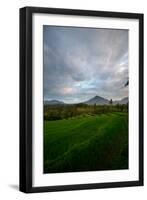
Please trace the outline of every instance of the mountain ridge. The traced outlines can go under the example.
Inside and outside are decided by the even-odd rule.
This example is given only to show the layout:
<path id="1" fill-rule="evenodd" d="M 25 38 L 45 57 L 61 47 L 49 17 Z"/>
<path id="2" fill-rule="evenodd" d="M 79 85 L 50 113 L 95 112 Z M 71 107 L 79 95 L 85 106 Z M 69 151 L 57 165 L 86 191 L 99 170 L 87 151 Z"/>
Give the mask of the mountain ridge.
<path id="1" fill-rule="evenodd" d="M 97 95 L 84 102 L 79 102 L 82 103 L 89 105 L 95 105 L 93 104 L 100 105 L 109 105 L 110 100 L 107 99 Z M 44 105 L 71 105 L 62 101 L 56 100 L 45 100 L 44 103 Z M 122 104 L 127 104 L 128 102 L 128 97 L 125 97 L 119 100 L 114 100 L 112 104 L 114 105 L 119 104 L 124 105 Z M 73 104 L 77 104 L 79 103 L 75 103 Z"/>
<path id="2" fill-rule="evenodd" d="M 45 100 L 44 103 L 44 105 L 59 105 L 60 104 L 61 105 L 66 104 L 62 101 L 56 100 Z"/>

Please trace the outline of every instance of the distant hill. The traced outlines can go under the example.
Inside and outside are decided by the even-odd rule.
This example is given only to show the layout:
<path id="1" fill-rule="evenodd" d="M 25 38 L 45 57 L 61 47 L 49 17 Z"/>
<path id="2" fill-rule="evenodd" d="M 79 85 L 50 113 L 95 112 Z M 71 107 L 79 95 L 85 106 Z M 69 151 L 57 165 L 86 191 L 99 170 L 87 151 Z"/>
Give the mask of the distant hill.
<path id="1" fill-rule="evenodd" d="M 109 104 L 109 100 L 99 96 L 96 96 L 92 98 L 85 102 L 83 103 L 90 105 L 95 105 L 93 104 L 100 105 L 108 105 Z"/>
<path id="2" fill-rule="evenodd" d="M 64 103 L 64 102 L 56 100 L 45 100 L 44 103 L 44 105 L 63 105 Z"/>
<path id="3" fill-rule="evenodd" d="M 83 102 L 80 102 L 88 105 L 95 105 L 93 104 L 100 105 L 109 105 L 109 101 L 111 101 L 107 99 L 99 96 L 96 96 L 92 98 L 87 101 Z M 45 100 L 44 103 L 44 105 L 73 105 L 71 104 L 67 104 L 62 101 L 56 100 Z M 122 104 L 127 104 L 128 102 L 128 97 L 126 97 L 120 100 L 113 100 L 113 105 L 119 104 L 124 105 Z"/>
<path id="4" fill-rule="evenodd" d="M 98 96 L 96 96 L 92 98 L 85 102 L 84 103 L 88 105 L 95 105 L 93 104 L 100 105 L 108 105 L 109 104 L 109 100 L 105 98 Z M 128 97 L 126 97 L 120 100 L 113 101 L 113 105 L 119 104 L 124 105 L 122 104 L 127 104 L 128 102 Z"/>
<path id="5" fill-rule="evenodd" d="M 120 100 L 115 101 L 113 102 L 114 106 L 115 104 L 119 104 L 124 105 L 122 104 L 127 104 L 129 100 L 128 101 L 128 97 L 126 97 Z"/>

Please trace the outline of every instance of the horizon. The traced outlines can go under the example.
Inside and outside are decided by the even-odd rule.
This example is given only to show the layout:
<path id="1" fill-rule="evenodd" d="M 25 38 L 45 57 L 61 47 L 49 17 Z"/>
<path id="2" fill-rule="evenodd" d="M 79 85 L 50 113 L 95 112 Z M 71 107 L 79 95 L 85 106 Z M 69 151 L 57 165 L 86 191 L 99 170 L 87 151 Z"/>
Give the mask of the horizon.
<path id="1" fill-rule="evenodd" d="M 45 99 L 42 101 L 57 101 L 62 102 L 66 104 L 76 104 L 83 103 L 92 99 L 96 97 L 99 97 L 107 100 L 110 101 L 112 99 L 113 102 L 116 101 L 120 101 L 126 98 L 130 98 L 127 96 L 126 96 L 120 99 L 113 99 L 112 98 L 108 99 L 107 98 L 96 95 L 91 98 L 86 100 L 87 101 L 73 103 L 71 102 L 69 103 L 63 100 L 53 99 Z"/>
<path id="2" fill-rule="evenodd" d="M 66 103 L 77 103 L 87 101 L 95 96 L 99 96 L 106 99 L 119 100 L 129 96 L 128 93 L 128 86 L 124 86 L 128 80 L 128 30 L 110 29 L 70 27 L 64 27 L 44 25 L 43 28 L 43 68 L 44 66 L 43 75 L 44 76 L 43 83 L 43 100 L 55 100 L 62 101 Z"/>

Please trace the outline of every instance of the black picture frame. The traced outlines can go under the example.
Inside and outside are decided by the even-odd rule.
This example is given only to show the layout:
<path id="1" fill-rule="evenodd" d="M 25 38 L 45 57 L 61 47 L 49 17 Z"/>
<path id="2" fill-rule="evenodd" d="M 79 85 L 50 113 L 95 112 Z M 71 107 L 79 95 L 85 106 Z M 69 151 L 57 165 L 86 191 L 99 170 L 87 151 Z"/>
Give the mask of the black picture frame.
<path id="1" fill-rule="evenodd" d="M 25 7 L 20 9 L 20 186 L 19 190 L 26 193 L 43 192 L 48 192 L 70 190 L 78 190 L 89 189 L 106 188 L 125 187 L 134 186 L 143 186 L 143 42 L 143 14 L 133 13 L 108 12 L 102 11 L 81 10 L 63 9 L 53 8 L 31 7 Z M 96 183 L 73 185 L 54 186 L 36 187 L 32 187 L 32 139 L 32 90 L 32 47 L 32 17 L 34 13 L 45 13 L 66 15 L 79 16 L 87 16 L 119 18 L 131 19 L 135 19 L 139 20 L 139 83 L 139 144 L 139 180 L 135 181 L 120 182 Z"/>

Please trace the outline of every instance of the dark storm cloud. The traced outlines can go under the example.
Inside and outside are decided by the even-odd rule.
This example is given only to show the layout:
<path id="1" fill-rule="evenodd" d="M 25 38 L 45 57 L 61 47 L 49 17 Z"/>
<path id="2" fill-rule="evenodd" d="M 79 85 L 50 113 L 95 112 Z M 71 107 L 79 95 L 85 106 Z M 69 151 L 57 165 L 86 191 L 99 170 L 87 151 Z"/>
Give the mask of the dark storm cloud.
<path id="1" fill-rule="evenodd" d="M 66 102 L 79 102 L 84 101 L 96 95 L 108 98 L 119 99 L 128 96 L 128 88 L 123 86 L 128 78 L 128 30 L 100 29 L 78 28 L 64 27 L 44 26 L 43 32 L 44 36 L 43 48 L 44 62 L 44 99 L 55 99 L 62 100 Z"/>

